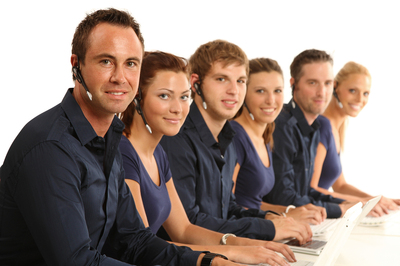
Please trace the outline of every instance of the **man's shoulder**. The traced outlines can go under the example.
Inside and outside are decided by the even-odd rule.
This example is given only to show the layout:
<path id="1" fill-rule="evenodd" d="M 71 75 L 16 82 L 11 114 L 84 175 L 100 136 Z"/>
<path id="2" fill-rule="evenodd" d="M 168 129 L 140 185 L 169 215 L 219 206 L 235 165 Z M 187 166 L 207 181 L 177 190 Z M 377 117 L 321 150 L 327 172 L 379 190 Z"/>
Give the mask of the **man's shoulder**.
<path id="1" fill-rule="evenodd" d="M 319 115 L 316 120 L 320 125 L 322 130 L 322 128 L 328 128 L 330 129 L 331 128 L 331 124 L 329 119 L 322 115 Z"/>
<path id="2" fill-rule="evenodd" d="M 290 106 L 289 108 L 288 104 L 285 104 L 282 109 L 275 121 L 276 127 L 291 127 L 297 124 L 297 120 L 291 111 Z"/>

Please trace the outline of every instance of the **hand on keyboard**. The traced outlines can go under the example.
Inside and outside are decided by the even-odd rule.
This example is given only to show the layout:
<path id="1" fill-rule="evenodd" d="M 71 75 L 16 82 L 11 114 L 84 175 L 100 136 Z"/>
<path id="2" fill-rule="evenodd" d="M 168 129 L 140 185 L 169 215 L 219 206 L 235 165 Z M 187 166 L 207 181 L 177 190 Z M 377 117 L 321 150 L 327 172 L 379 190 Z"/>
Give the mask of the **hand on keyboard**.
<path id="1" fill-rule="evenodd" d="M 325 220 L 327 216 L 325 208 L 318 206 L 316 206 L 310 203 L 310 204 L 305 205 L 294 209 L 290 209 L 286 216 L 291 217 L 297 221 L 312 224 L 319 224 Z"/>

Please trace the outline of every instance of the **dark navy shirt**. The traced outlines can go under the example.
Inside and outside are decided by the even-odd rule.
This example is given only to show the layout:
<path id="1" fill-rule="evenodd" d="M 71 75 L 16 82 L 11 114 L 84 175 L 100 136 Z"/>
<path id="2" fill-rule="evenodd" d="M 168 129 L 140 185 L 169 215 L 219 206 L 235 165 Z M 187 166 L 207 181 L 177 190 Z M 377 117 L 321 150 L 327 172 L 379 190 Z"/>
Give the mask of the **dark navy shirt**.
<path id="1" fill-rule="evenodd" d="M 264 219 L 266 212 L 256 209 L 246 210 L 238 205 L 232 192 L 233 183 L 232 178 L 234 169 L 237 161 L 235 148 L 232 142 L 234 133 L 228 121 L 218 136 L 219 143 L 214 138 L 195 103 L 192 103 L 188 117 L 177 136 L 170 137 L 164 136 L 161 143 L 168 156 L 175 186 L 190 221 L 194 224 L 223 233 L 232 233 L 240 236 L 268 240 L 272 240 L 275 235 L 275 229 L 272 222 Z"/>
<path id="2" fill-rule="evenodd" d="M 155 236 L 149 229 L 145 229 L 138 213 L 128 187 L 125 182 L 121 155 L 118 147 L 123 128 L 123 124 L 116 116 L 104 138 L 98 136 L 83 114 L 70 89 L 61 103 L 30 121 L 22 130 L 13 143 L 0 170 L 0 265 L 127 265 L 136 263 L 140 265 L 170 264 L 195 265 L 199 254 L 195 252 L 169 244 Z"/>
<path id="3" fill-rule="evenodd" d="M 335 140 L 333 135 L 330 120 L 323 116 L 321 114 L 317 119 L 321 126 L 319 130 L 320 130 L 320 143 L 322 143 L 326 149 L 327 153 L 324 161 L 318 186 L 323 188 L 328 189 L 332 186 L 342 173 L 342 168 L 340 159 L 340 155 L 337 151 Z"/>
<path id="4" fill-rule="evenodd" d="M 150 227 L 153 233 L 157 233 L 157 232 L 161 226 L 169 216 L 171 209 L 171 203 L 166 184 L 171 178 L 171 173 L 166 155 L 160 144 L 157 146 L 154 152 L 154 157 L 156 161 L 160 179 L 160 186 L 156 185 L 150 177 L 139 156 L 129 140 L 124 136 L 121 137 L 120 148 L 123 159 L 123 163 L 125 171 L 125 178 L 133 180 L 139 183 L 140 187 L 141 196 L 147 219 Z"/>
<path id="5" fill-rule="evenodd" d="M 238 161 L 240 168 L 236 182 L 235 194 L 237 203 L 242 206 L 248 208 L 255 208 L 260 209 L 262 198 L 270 192 L 274 186 L 275 180 L 272 162 L 272 155 L 268 144 L 266 147 L 269 156 L 270 166 L 266 167 L 261 160 L 250 138 L 242 126 L 237 121 L 231 121 L 230 123 L 236 134 L 234 138 L 234 143 L 236 148 Z"/>
<path id="6" fill-rule="evenodd" d="M 327 212 L 328 218 L 336 218 L 341 216 L 341 210 L 338 205 L 342 200 L 321 193 L 310 187 L 311 178 L 313 173 L 315 156 L 320 137 L 319 124 L 316 120 L 310 127 L 302 111 L 296 103 L 294 109 L 292 105 L 293 99 L 287 104 L 285 104 L 281 112 L 275 121 L 276 125 L 273 135 L 274 140 L 273 161 L 275 176 L 275 185 L 271 192 L 265 197 L 267 201 L 274 204 L 301 206 L 310 203 L 316 205 L 325 207 Z"/>

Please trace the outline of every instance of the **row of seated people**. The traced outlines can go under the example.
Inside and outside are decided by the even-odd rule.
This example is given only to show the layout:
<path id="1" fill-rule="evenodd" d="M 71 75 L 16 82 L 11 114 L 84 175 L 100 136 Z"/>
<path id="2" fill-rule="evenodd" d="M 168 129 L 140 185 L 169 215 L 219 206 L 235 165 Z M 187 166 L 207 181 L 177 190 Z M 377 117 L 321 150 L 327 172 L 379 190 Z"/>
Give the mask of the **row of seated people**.
<path id="1" fill-rule="evenodd" d="M 326 217 L 339 217 L 357 201 L 369 198 L 367 194 L 354 190 L 349 191 L 351 198 L 345 193 L 330 195 L 318 191 L 313 173 L 323 182 L 322 166 L 316 164 L 328 157 L 328 148 L 322 148 L 322 126 L 327 125 L 327 135 L 333 135 L 334 143 L 339 143 L 333 118 L 329 129 L 330 111 L 345 117 L 352 110 L 362 108 L 350 99 L 368 95 L 370 76 L 362 83 L 363 74 L 357 74 L 357 85 L 350 90 L 346 83 L 350 78 L 334 81 L 332 70 L 332 59 L 323 51 L 307 50 L 296 56 L 291 66 L 293 99 L 283 107 L 283 74 L 275 61 L 262 58 L 248 61 L 246 54 L 236 45 L 220 39 L 200 46 L 188 60 L 163 52 L 144 52 L 144 43 L 139 26 L 129 13 L 110 8 L 89 13 L 76 29 L 72 45 L 71 63 L 75 87 L 68 90 L 61 103 L 30 121 L 21 131 L 12 145 L 0 170 L 0 265 L 189 265 L 208 266 L 267 263 L 274 265 L 285 265 L 296 260 L 288 245 L 272 241 L 295 237 L 300 243 L 307 243 L 313 236 L 309 225 L 321 223 Z M 376 210 L 375 215 L 395 207 L 400 201 L 384 198 L 380 204 L 382 211 Z M 325 119 L 319 117 L 330 100 L 334 85 L 337 97 L 330 102 Z M 172 245 L 154 234 L 172 240 Z"/>
<path id="2" fill-rule="evenodd" d="M 348 115 L 356 116 L 367 103 L 370 87 L 370 76 L 365 67 L 353 62 L 346 64 L 334 80 L 332 72 L 332 59 L 323 51 L 307 50 L 296 57 L 291 67 L 292 71 L 293 98 L 287 105 L 283 104 L 283 76 L 281 68 L 275 60 L 264 58 L 250 59 L 248 68 L 244 52 L 234 44 L 220 40 L 201 45 L 188 62 L 191 72 L 187 73 L 185 59 L 163 52 L 148 52 L 144 58 L 138 96 L 120 116 L 126 127 L 120 145 L 126 173 L 126 181 L 130 188 L 138 210 L 146 226 L 165 239 L 187 244 L 203 244 L 200 227 L 219 232 L 243 237 L 265 240 L 279 240 L 289 237 L 296 237 L 303 243 L 309 240 L 308 229 L 303 224 L 318 224 L 326 218 L 338 218 L 356 202 L 369 200 L 372 196 L 355 189 L 341 189 L 346 186 L 341 170 L 339 156 L 339 137 L 331 126 L 330 119 L 343 125 Z M 384 198 L 373 213 L 381 216 L 386 209 L 397 208 L 395 201 Z M 342 183 L 334 192 L 320 191 L 319 185 L 327 189 L 335 182 Z M 226 255 L 237 260 L 244 257 L 243 253 L 235 251 Z M 338 194 L 337 191 L 346 191 L 350 195 Z M 325 116 L 320 115 L 329 103 Z M 331 100 L 333 89 L 337 96 Z M 190 106 L 190 94 L 194 100 Z M 309 186 L 316 182 L 317 186 Z"/>

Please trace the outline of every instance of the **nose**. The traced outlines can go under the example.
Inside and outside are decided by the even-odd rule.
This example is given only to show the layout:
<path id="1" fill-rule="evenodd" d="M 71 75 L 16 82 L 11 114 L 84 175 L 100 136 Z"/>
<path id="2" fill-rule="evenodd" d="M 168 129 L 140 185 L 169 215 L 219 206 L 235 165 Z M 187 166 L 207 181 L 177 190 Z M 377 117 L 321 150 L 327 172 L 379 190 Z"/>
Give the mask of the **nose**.
<path id="1" fill-rule="evenodd" d="M 125 74 L 124 70 L 122 66 L 115 66 L 114 70 L 110 79 L 110 82 L 118 84 L 124 84 L 126 81 Z"/>
<path id="2" fill-rule="evenodd" d="M 265 103 L 268 105 L 270 105 L 274 103 L 275 101 L 275 97 L 273 93 L 269 92 L 265 93 Z"/>
<path id="3" fill-rule="evenodd" d="M 178 100 L 180 99 L 175 99 L 171 101 L 170 108 L 170 112 L 173 113 L 178 114 L 182 112 L 182 105 L 180 101 Z"/>
<path id="4" fill-rule="evenodd" d="M 239 86 L 237 82 L 231 82 L 229 85 L 227 92 L 227 93 L 231 95 L 235 95 L 239 93 Z"/>

